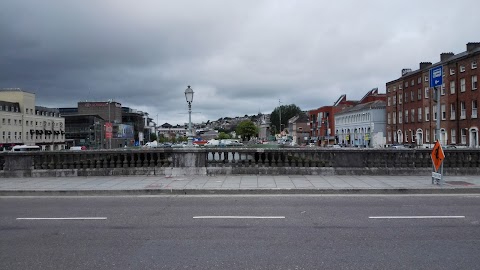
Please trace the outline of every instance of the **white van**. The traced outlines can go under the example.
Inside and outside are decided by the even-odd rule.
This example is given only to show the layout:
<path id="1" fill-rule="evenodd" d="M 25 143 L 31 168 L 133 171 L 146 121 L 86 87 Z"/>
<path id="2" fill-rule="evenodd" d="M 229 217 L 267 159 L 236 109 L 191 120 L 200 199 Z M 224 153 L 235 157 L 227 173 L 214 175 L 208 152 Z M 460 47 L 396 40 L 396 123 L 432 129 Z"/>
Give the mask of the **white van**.
<path id="1" fill-rule="evenodd" d="M 24 152 L 35 151 L 39 151 L 41 150 L 39 146 L 23 145 L 17 145 L 13 147 L 12 147 L 11 151 L 14 152 Z"/>

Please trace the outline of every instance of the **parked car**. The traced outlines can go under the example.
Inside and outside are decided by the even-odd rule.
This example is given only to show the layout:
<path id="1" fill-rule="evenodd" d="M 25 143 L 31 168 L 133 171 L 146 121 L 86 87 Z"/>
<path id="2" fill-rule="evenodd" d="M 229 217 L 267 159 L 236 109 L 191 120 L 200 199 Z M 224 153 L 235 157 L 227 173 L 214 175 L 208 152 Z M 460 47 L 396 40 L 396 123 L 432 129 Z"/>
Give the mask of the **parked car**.
<path id="1" fill-rule="evenodd" d="M 390 148 L 397 149 L 405 149 L 405 146 L 404 145 L 396 144 L 395 145 L 391 145 Z"/>

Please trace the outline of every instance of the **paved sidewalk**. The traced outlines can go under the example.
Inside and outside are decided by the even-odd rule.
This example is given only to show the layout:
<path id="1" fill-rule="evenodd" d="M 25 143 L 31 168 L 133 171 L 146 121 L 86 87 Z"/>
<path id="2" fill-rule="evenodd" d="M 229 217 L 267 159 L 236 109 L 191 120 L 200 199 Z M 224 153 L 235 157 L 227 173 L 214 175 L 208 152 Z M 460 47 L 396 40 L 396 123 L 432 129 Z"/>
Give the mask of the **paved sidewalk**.
<path id="1" fill-rule="evenodd" d="M 298 175 L 285 176 L 259 175 L 224 175 L 222 176 L 179 176 L 175 177 L 157 176 L 121 176 L 87 177 L 30 178 L 8 178 L 0 179 L 0 196 L 55 195 L 142 195 L 165 194 L 316 194 L 414 194 L 449 193 L 480 193 L 480 176 L 446 176 L 444 185 L 432 185 L 431 177 L 427 176 L 344 176 L 340 175 L 326 176 Z"/>

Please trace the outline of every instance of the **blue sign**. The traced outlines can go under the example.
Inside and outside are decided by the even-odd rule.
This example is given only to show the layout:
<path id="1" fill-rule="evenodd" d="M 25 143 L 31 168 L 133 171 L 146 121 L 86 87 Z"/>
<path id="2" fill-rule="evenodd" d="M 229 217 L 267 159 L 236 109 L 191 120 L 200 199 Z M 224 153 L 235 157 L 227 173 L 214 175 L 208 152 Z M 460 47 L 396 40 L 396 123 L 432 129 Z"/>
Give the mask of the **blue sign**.
<path id="1" fill-rule="evenodd" d="M 443 66 L 440 66 L 430 69 L 430 87 L 434 88 L 435 87 L 442 86 L 443 82 Z"/>

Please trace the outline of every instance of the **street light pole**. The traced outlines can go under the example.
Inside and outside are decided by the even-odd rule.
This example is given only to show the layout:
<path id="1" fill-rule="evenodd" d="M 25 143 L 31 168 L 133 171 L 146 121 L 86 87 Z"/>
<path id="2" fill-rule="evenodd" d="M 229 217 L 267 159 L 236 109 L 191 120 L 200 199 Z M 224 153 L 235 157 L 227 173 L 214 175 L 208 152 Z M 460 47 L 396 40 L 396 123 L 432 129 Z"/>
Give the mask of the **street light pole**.
<path id="1" fill-rule="evenodd" d="M 108 103 L 108 121 L 111 127 L 113 128 L 113 125 L 111 123 L 111 104 L 112 100 L 110 99 L 109 98 L 107 105 Z M 111 146 L 111 139 L 112 133 L 109 138 L 109 149 L 113 148 Z"/>
<path id="2" fill-rule="evenodd" d="M 191 121 L 191 104 L 193 101 L 193 96 L 194 92 L 190 86 L 188 86 L 188 87 L 185 91 L 185 97 L 188 104 L 189 122 L 188 128 L 188 132 L 187 137 L 188 135 L 188 141 L 187 145 L 189 146 L 193 146 L 192 128 Z"/>

